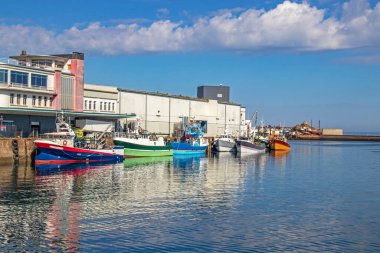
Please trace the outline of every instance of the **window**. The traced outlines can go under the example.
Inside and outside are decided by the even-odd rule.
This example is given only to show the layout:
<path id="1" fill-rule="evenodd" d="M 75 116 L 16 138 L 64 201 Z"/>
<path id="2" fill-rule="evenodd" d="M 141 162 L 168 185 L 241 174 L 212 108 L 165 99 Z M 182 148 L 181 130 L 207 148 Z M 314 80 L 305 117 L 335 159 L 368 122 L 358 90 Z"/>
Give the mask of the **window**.
<path id="1" fill-rule="evenodd" d="M 96 101 L 94 101 L 93 105 L 93 109 L 96 110 Z"/>
<path id="2" fill-rule="evenodd" d="M 103 102 L 100 102 L 100 111 L 104 110 L 103 109 Z"/>
<path id="3" fill-rule="evenodd" d="M 42 96 L 38 96 L 38 106 L 41 106 Z"/>
<path id="4" fill-rule="evenodd" d="M 51 67 L 52 65 L 52 60 L 44 59 L 33 59 L 32 62 L 32 66 L 44 66 Z"/>
<path id="5" fill-rule="evenodd" d="M 17 94 L 17 105 L 20 105 L 21 95 L 19 94 Z"/>
<path id="6" fill-rule="evenodd" d="M 92 101 L 89 101 L 89 110 L 93 109 L 92 108 Z"/>
<path id="7" fill-rule="evenodd" d="M 114 113 L 115 109 L 115 103 L 112 103 L 112 110 Z"/>
<path id="8" fill-rule="evenodd" d="M 52 107 L 53 99 L 52 97 L 49 98 L 50 102 L 50 107 Z"/>
<path id="9" fill-rule="evenodd" d="M 111 102 L 108 102 L 108 111 L 110 111 L 110 108 Z"/>
<path id="10" fill-rule="evenodd" d="M 27 95 L 23 95 L 23 105 L 26 105 L 27 103 Z"/>
<path id="11" fill-rule="evenodd" d="M 45 95 L 44 100 L 44 106 L 47 107 L 47 97 Z"/>
<path id="12" fill-rule="evenodd" d="M 74 92 L 74 80 L 71 76 L 71 78 L 62 77 L 61 82 L 62 82 L 61 93 L 61 97 L 60 102 L 62 111 L 63 110 L 73 110 L 74 108 L 74 103 L 75 97 L 73 96 Z"/>
<path id="13" fill-rule="evenodd" d="M 8 81 L 8 70 L 0 69 L 0 83 L 7 83 Z"/>
<path id="14" fill-rule="evenodd" d="M 11 82 L 17 84 L 21 84 L 23 86 L 28 86 L 28 73 L 15 71 L 11 71 Z"/>
<path id="15" fill-rule="evenodd" d="M 14 104 L 14 94 L 12 94 L 14 93 L 10 94 L 10 104 Z"/>
<path id="16" fill-rule="evenodd" d="M 36 104 L 36 96 L 32 96 L 32 106 L 35 106 Z"/>
<path id="17" fill-rule="evenodd" d="M 84 103 L 84 109 L 87 110 L 87 100 L 85 100 Z"/>
<path id="18" fill-rule="evenodd" d="M 46 88 L 47 86 L 47 76 L 35 74 L 32 74 L 31 77 L 31 83 L 32 87 L 39 87 Z"/>

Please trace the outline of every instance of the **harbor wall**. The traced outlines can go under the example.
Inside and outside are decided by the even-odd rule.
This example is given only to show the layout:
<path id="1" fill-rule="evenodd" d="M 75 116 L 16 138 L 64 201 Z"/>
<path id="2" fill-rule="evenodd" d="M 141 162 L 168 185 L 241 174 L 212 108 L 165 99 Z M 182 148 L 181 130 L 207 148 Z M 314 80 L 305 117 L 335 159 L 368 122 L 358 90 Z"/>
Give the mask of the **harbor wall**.
<path id="1" fill-rule="evenodd" d="M 343 135 L 343 129 L 328 129 L 324 128 L 323 130 L 322 128 L 322 135 Z"/>
<path id="2" fill-rule="evenodd" d="M 33 140 L 35 140 L 31 138 L 0 138 L 0 164 L 7 164 L 12 163 L 15 161 L 31 161 L 34 148 Z"/>

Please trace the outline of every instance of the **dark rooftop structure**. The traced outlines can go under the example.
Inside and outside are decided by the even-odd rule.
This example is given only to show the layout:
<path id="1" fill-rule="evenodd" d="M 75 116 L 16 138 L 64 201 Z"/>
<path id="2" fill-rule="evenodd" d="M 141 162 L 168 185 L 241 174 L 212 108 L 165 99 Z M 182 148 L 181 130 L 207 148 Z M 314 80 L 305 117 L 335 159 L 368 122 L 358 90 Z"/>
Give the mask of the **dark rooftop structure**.
<path id="1" fill-rule="evenodd" d="M 219 85 L 215 86 L 198 86 L 197 91 L 197 97 L 200 98 L 205 98 L 217 100 L 223 102 L 229 102 L 230 100 L 230 87 L 228 86 Z"/>

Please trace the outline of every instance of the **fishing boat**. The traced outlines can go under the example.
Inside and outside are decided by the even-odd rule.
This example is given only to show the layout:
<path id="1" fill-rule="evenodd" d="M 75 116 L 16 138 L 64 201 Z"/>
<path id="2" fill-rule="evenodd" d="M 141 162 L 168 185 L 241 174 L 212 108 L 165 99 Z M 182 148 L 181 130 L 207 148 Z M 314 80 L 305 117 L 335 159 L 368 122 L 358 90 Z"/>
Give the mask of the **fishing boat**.
<path id="1" fill-rule="evenodd" d="M 217 136 L 213 144 L 214 149 L 218 152 L 235 152 L 236 150 L 236 144 L 235 140 L 228 132 L 228 130 L 225 130 L 225 133 L 219 136 Z"/>
<path id="2" fill-rule="evenodd" d="M 57 132 L 43 134 L 39 139 L 33 141 L 36 149 L 35 164 L 56 164 L 77 163 L 110 162 L 120 162 L 124 160 L 123 153 L 123 147 L 116 146 L 110 149 L 104 149 L 104 146 L 99 142 L 95 140 L 88 140 L 83 143 L 79 143 L 74 132 L 68 124 L 63 119 L 63 115 L 57 117 Z"/>
<path id="3" fill-rule="evenodd" d="M 266 145 L 263 143 L 256 142 L 251 139 L 247 139 L 249 140 L 237 140 L 236 142 L 237 152 L 240 153 L 247 153 L 252 154 L 265 153 L 266 151 Z"/>
<path id="4" fill-rule="evenodd" d="M 270 148 L 271 150 L 280 151 L 289 151 L 291 148 L 290 144 L 287 141 L 285 137 L 279 136 L 277 137 L 273 137 L 270 141 Z"/>
<path id="5" fill-rule="evenodd" d="M 127 158 L 149 157 L 172 156 L 173 152 L 171 145 L 164 140 L 164 138 L 155 136 L 154 134 L 150 134 L 143 131 L 140 125 L 140 121 L 138 119 L 134 128 L 125 133 L 115 133 L 113 141 L 115 145 L 122 146 L 124 147 L 124 157 Z"/>
<path id="6" fill-rule="evenodd" d="M 172 142 L 171 145 L 173 149 L 173 154 L 176 155 L 186 155 L 199 154 L 203 154 L 205 153 L 207 149 L 209 144 L 207 139 L 203 137 L 203 132 L 199 125 L 192 125 L 188 127 L 187 126 L 184 132 L 180 142 Z"/>
<path id="7" fill-rule="evenodd" d="M 128 158 L 145 157 L 171 156 L 173 155 L 173 151 L 169 143 L 166 143 L 162 137 L 157 138 L 156 136 L 150 135 L 128 134 L 124 136 L 114 137 L 114 144 L 120 146 L 124 146 L 124 157 Z"/>
<path id="8" fill-rule="evenodd" d="M 252 116 L 251 121 L 253 117 L 255 119 L 253 128 L 247 132 L 248 139 L 240 139 L 236 141 L 237 152 L 239 153 L 252 154 L 265 153 L 267 148 L 265 144 L 257 139 L 256 133 L 257 113 L 256 111 Z"/>

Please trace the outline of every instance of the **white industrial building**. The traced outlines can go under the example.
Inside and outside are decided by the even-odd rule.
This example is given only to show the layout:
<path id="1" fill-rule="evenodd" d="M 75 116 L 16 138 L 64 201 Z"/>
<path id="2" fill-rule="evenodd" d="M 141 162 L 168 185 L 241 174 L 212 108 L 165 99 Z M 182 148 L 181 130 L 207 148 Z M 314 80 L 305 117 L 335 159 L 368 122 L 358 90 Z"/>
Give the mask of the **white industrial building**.
<path id="1" fill-rule="evenodd" d="M 238 104 L 208 99 L 203 99 L 184 96 L 171 95 L 157 92 L 148 92 L 124 89 L 119 89 L 119 114 L 136 114 L 136 119 L 128 119 L 128 121 L 138 120 L 140 124 L 141 128 L 149 132 L 165 135 L 176 136 L 176 132 L 180 130 L 182 121 L 185 116 L 189 120 L 207 122 L 207 132 L 205 136 L 213 137 L 223 133 L 226 129 L 233 134 L 237 134 L 244 131 L 245 127 L 245 108 Z M 126 118 L 121 123 L 122 126 L 127 127 L 129 126 Z"/>

